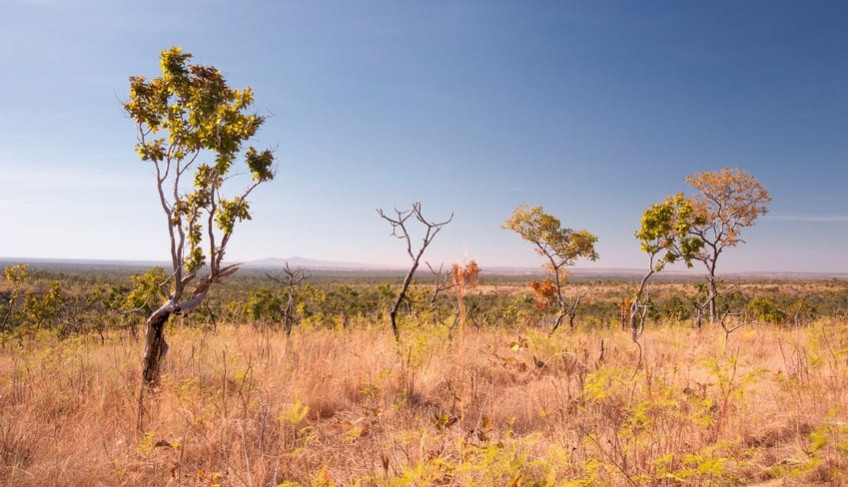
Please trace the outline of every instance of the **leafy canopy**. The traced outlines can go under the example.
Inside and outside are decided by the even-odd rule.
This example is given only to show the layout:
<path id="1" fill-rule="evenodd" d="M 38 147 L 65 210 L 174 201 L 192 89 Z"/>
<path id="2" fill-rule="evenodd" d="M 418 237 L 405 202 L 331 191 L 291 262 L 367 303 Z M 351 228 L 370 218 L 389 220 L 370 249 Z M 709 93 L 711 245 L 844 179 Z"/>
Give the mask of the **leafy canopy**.
<path id="1" fill-rule="evenodd" d="M 666 264 L 670 264 L 682 259 L 688 267 L 692 267 L 692 262 L 704 246 L 704 241 L 692 234 L 693 228 L 706 223 L 705 215 L 697 210 L 695 201 L 685 197 L 682 192 L 668 197 L 661 203 L 656 203 L 645 209 L 641 218 L 641 228 L 634 234 L 640 242 L 642 251 L 651 256 L 651 269 L 656 272 L 661 271 Z M 653 261 L 658 255 L 659 259 Z"/>
<path id="2" fill-rule="evenodd" d="M 552 271 L 557 272 L 560 268 L 573 265 L 578 258 L 584 258 L 594 261 L 599 257 L 594 247 L 597 237 L 586 230 L 574 230 L 570 228 L 563 228 L 559 219 L 552 215 L 545 213 L 541 206 L 529 207 L 522 204 L 517 207 L 512 216 L 505 221 L 502 228 L 511 230 L 519 234 L 522 238 L 535 246 L 534 250 L 540 255 L 547 258 Z"/>
<path id="3" fill-rule="evenodd" d="M 724 247 L 734 247 L 741 242 L 740 233 L 742 228 L 753 226 L 757 218 L 767 212 L 767 204 L 772 198 L 767 189 L 752 175 L 747 170 L 727 168 L 717 171 L 705 171 L 686 176 L 685 181 L 699 192 L 692 197 L 697 211 L 704 220 L 693 229 L 693 234 L 702 239 L 712 249 L 713 260 Z M 701 260 L 708 258 L 704 255 Z"/>
<path id="4" fill-rule="evenodd" d="M 188 272 L 195 271 L 205 263 L 206 253 L 200 248 L 205 234 L 213 274 L 219 268 L 224 249 L 236 222 L 251 219 L 246 196 L 259 184 L 274 179 L 273 156 L 270 150 L 259 151 L 252 146 L 242 151 L 243 143 L 253 137 L 265 118 L 247 111 L 253 102 L 253 93 L 250 87 L 239 90 L 230 88 L 219 70 L 213 67 L 188 63 L 192 56 L 176 46 L 162 52 L 160 65 L 162 76 L 148 80 L 143 76 L 131 76 L 130 81 L 130 97 L 123 107 L 137 125 L 139 139 L 136 150 L 142 160 L 155 164 L 159 194 L 169 225 L 172 258 L 175 268 L 184 266 Z M 227 198 L 221 192 L 224 182 L 233 174 L 233 165 L 241 152 L 252 181 L 235 197 Z M 210 160 L 200 163 L 201 156 L 208 156 Z"/>

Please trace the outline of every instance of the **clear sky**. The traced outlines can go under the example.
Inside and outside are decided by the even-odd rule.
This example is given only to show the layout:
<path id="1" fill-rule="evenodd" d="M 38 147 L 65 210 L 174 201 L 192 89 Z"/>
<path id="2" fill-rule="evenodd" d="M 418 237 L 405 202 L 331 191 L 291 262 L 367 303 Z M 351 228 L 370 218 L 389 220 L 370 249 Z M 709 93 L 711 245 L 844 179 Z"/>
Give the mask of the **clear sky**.
<path id="1" fill-rule="evenodd" d="M 136 158 L 134 124 L 122 111 L 131 75 L 158 76 L 159 52 L 175 44 L 194 54 L 194 61 L 219 67 L 233 87 L 253 86 L 257 112 L 270 116 L 253 143 L 277 150 L 278 179 L 254 191 L 252 220 L 236 230 L 227 257 L 236 261 L 297 256 L 334 261 L 407 264 L 406 251 L 374 209 L 403 208 L 421 200 L 425 217 L 439 221 L 456 212 L 424 257 L 432 263 L 474 259 L 482 266 L 534 266 L 543 264 L 527 242 L 499 227 L 518 204 L 541 205 L 570 228 L 585 228 L 598 235 L 599 262 L 578 267 L 643 268 L 648 264 L 633 236 L 645 207 L 687 187 L 685 175 L 729 166 L 747 169 L 773 193 L 769 213 L 742 234 L 747 243 L 720 256 L 719 271 L 789 271 L 848 272 L 848 2 L 840 1 L 439 1 L 232 1 L 0 0 L 0 257 L 167 260 L 168 241 L 150 167 Z"/>

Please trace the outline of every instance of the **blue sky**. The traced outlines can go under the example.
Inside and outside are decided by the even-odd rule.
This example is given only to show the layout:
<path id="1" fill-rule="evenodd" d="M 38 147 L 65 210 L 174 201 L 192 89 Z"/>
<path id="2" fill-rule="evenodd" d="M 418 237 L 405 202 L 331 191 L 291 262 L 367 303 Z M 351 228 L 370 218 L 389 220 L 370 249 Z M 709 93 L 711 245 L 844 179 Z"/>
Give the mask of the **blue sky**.
<path id="1" fill-rule="evenodd" d="M 499 227 L 518 204 L 541 205 L 570 228 L 586 228 L 598 236 L 599 262 L 578 267 L 643 268 L 648 264 L 633 235 L 644 207 L 686 187 L 685 175 L 730 166 L 749 170 L 773 193 L 770 212 L 742 234 L 747 243 L 720 256 L 719 271 L 785 271 L 848 272 L 848 51 L 848 2 L 724 1 L 708 2 L 308 1 L 195 1 L 1 0 L 0 9 L 0 216 L 2 220 L 1 257 L 167 260 L 167 235 L 150 168 L 135 157 L 135 127 L 121 109 L 131 75 L 158 76 L 158 53 L 175 44 L 194 54 L 196 62 L 218 66 L 233 87 L 253 86 L 257 112 L 270 116 L 253 143 L 274 149 L 279 162 L 277 180 L 254 191 L 252 220 L 236 230 L 228 256 L 235 261 L 294 256 L 328 260 L 406 265 L 408 256 L 374 209 L 406 208 L 421 200 L 425 216 L 436 221 L 456 213 L 424 257 L 432 263 L 474 259 L 482 266 L 535 266 L 543 263 L 527 243 Z"/>

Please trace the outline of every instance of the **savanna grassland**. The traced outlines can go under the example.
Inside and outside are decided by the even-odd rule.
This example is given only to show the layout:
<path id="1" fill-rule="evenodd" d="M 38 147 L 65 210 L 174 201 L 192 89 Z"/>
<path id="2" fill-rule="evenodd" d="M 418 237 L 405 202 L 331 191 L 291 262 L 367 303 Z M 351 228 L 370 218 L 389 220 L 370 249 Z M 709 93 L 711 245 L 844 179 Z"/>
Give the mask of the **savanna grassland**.
<path id="1" fill-rule="evenodd" d="M 301 305 L 301 318 L 288 338 L 279 326 L 234 314 L 214 323 L 173 319 L 168 328 L 170 347 L 157 389 L 141 390 L 141 342 L 121 320 L 101 309 L 116 325 L 69 332 L 45 326 L 19 333 L 7 328 L 0 358 L 0 485 L 247 485 L 360 486 L 493 485 L 842 485 L 848 483 L 848 323 L 843 316 L 814 316 L 804 320 L 784 312 L 782 323 L 757 320 L 728 333 L 716 323 L 696 329 L 690 320 L 660 316 L 647 327 L 637 347 L 615 320 L 591 320 L 591 312 L 604 313 L 603 296 L 619 295 L 633 283 L 583 283 L 599 302 L 588 301 L 574 328 L 562 327 L 554 335 L 534 311 L 488 313 L 467 309 L 459 321 L 408 309 L 401 324 L 401 343 L 395 341 L 384 315 L 347 310 L 318 318 Z M 845 288 L 844 283 L 795 282 L 762 284 L 750 296 L 775 298 L 782 293 L 817 295 Z M 508 283 L 484 291 L 514 305 L 519 284 Z M 363 298 L 382 283 L 346 284 Z M 663 284 L 684 296 L 690 284 Z M 65 301 L 83 286 L 70 283 Z M 429 292 L 421 285 L 422 304 Z"/>

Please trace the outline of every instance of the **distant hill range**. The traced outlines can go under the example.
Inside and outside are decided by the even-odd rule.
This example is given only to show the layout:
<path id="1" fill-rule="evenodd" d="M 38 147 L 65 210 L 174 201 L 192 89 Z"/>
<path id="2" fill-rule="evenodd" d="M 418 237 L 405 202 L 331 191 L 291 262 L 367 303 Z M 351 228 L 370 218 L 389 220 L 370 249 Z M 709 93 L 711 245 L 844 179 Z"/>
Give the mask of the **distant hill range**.
<path id="1" fill-rule="evenodd" d="M 353 271 L 388 271 L 397 270 L 400 268 L 389 266 L 385 266 L 363 263 L 318 260 L 299 257 L 293 257 L 289 258 L 267 258 L 259 260 L 243 262 L 241 267 L 245 268 L 262 269 L 279 269 L 285 267 L 286 263 L 292 269 L 300 268 L 312 270 Z"/>
<path id="2" fill-rule="evenodd" d="M 281 270 L 287 263 L 292 270 L 300 268 L 319 273 L 328 272 L 379 274 L 390 273 L 405 273 L 409 267 L 352 262 L 319 260 L 299 257 L 269 258 L 242 262 L 241 267 L 246 271 L 254 271 Z M 18 258 L 0 257 L 0 269 L 17 264 L 27 264 L 36 268 L 64 270 L 85 268 L 90 269 L 117 269 L 145 270 L 155 266 L 169 267 L 170 263 L 163 261 L 68 259 Z M 843 272 L 829 273 L 764 271 L 756 272 L 739 272 L 719 273 L 725 279 L 758 280 L 809 280 L 848 279 L 848 273 Z M 635 280 L 641 278 L 646 271 L 642 269 L 618 268 L 568 268 L 569 274 L 576 280 Z M 543 276 L 545 273 L 541 266 L 535 267 L 486 266 L 482 264 L 480 269 L 484 275 Z M 697 269 L 691 270 L 666 270 L 655 275 L 654 279 L 661 281 L 680 281 L 703 279 L 705 272 Z M 419 269 L 418 273 L 430 273 L 424 264 Z"/>

